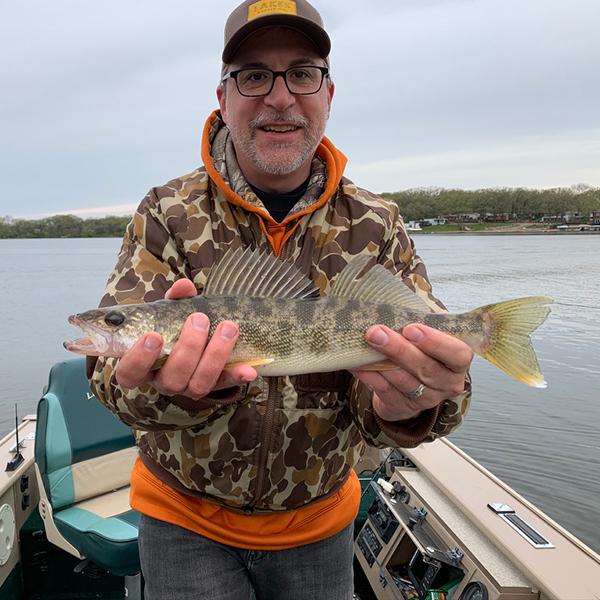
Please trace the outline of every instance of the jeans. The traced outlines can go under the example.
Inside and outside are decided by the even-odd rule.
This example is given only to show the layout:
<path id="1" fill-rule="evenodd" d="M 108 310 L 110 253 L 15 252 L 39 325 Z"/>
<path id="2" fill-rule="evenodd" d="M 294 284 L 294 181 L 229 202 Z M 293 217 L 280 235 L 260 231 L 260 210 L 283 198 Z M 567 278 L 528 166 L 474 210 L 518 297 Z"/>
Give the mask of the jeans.
<path id="1" fill-rule="evenodd" d="M 140 558 L 145 585 L 144 600 L 251 600 L 253 592 L 257 600 L 351 600 L 353 596 L 353 524 L 328 539 L 291 549 L 275 551 L 260 551 L 240 549 L 215 542 L 191 531 L 142 515 L 139 530 Z"/>

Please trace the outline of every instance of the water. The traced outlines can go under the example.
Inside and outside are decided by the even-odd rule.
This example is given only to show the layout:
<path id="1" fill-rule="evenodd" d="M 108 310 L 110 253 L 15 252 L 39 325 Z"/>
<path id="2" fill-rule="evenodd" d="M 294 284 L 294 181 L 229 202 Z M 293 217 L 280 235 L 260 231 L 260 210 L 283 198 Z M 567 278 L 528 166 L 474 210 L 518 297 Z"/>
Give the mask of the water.
<path id="1" fill-rule="evenodd" d="M 545 390 L 533 389 L 515 382 L 480 358 L 473 364 L 474 394 L 472 406 L 466 422 L 450 439 L 590 546 L 600 552 L 600 404 L 598 400 L 600 384 L 600 236 L 416 236 L 417 249 L 426 262 L 436 293 L 453 312 L 521 295 L 551 295 L 556 301 L 548 321 L 532 336 L 549 387 Z M 121 242 L 116 239 L 62 239 L 58 240 L 0 240 L 0 274 L 5 284 L 2 300 L 4 322 L 0 360 L 0 433 L 13 428 L 13 404 L 18 403 L 20 416 L 34 411 L 52 363 L 73 356 L 62 348 L 61 342 L 78 334 L 66 321 L 66 315 L 97 305 Z"/>
<path id="2" fill-rule="evenodd" d="M 51 366 L 57 361 L 73 358 L 73 354 L 63 349 L 62 340 L 77 338 L 76 330 L 66 322 L 66 316 L 87 308 L 97 306 L 120 246 L 119 239 L 26 239 L 20 240 L 0 240 L 0 280 L 6 282 L 1 301 L 3 320 L 0 359 L 0 434 L 14 426 L 14 402 L 18 403 L 20 416 L 34 412 Z"/>
<path id="3" fill-rule="evenodd" d="M 600 236 L 418 236 L 416 240 L 418 251 L 425 261 L 436 293 L 453 312 L 508 298 L 527 295 L 548 295 L 555 299 L 550 318 L 532 337 L 548 387 L 544 390 L 527 387 L 514 381 L 482 359 L 476 358 L 472 370 L 474 385 L 473 403 L 466 423 L 449 437 L 456 444 L 594 549 L 600 550 L 600 402 Z"/>

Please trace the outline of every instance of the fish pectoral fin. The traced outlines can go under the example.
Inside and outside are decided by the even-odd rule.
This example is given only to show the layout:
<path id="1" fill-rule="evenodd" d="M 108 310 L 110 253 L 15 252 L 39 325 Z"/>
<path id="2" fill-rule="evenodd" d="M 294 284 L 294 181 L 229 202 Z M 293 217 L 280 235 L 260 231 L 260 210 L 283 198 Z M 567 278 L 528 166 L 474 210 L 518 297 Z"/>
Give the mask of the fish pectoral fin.
<path id="1" fill-rule="evenodd" d="M 389 359 L 385 359 L 380 361 L 362 366 L 354 370 L 367 371 L 387 371 L 401 368 L 398 365 Z"/>
<path id="2" fill-rule="evenodd" d="M 256 359 L 245 361 L 244 360 L 232 362 L 225 365 L 225 369 L 231 369 L 237 366 L 244 365 L 252 367 L 255 367 L 267 365 L 272 363 L 276 360 L 272 358 L 262 358 L 260 359 Z"/>

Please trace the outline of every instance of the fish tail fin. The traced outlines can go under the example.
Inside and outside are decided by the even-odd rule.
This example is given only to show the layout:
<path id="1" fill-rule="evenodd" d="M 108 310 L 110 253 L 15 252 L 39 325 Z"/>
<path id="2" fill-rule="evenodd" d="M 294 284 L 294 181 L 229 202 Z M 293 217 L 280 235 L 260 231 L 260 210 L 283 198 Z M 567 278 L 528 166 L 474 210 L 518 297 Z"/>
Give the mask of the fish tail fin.
<path id="1" fill-rule="evenodd" d="M 481 356 L 517 380 L 533 387 L 545 388 L 547 384 L 540 370 L 537 358 L 530 339 L 530 334 L 542 324 L 550 313 L 550 309 L 547 305 L 554 301 L 549 297 L 537 296 L 515 299 L 494 304 L 478 309 L 486 323 L 485 327 L 489 333 L 486 346 L 481 352 Z"/>

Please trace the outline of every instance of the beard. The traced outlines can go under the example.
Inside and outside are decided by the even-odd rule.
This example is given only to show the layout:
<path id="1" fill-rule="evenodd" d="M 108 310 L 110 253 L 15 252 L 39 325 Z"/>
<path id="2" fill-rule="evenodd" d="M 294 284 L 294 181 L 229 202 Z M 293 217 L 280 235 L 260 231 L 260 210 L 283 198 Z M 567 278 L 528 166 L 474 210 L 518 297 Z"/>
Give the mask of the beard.
<path id="1" fill-rule="evenodd" d="M 245 126 L 228 125 L 237 154 L 243 154 L 259 170 L 268 175 L 288 175 L 300 168 L 306 161 L 311 159 L 324 134 L 327 119 L 323 118 L 316 121 L 310 121 L 304 117 L 296 115 L 288 115 L 284 113 L 265 113 L 256 117 Z M 256 133 L 262 127 L 268 124 L 277 124 L 278 122 L 295 125 L 303 130 L 304 136 L 302 140 L 291 142 L 271 143 L 267 146 L 259 146 L 256 139 Z"/>

